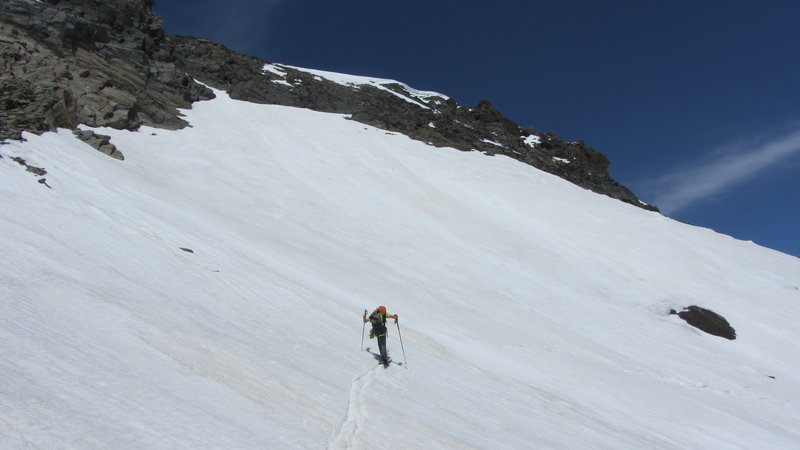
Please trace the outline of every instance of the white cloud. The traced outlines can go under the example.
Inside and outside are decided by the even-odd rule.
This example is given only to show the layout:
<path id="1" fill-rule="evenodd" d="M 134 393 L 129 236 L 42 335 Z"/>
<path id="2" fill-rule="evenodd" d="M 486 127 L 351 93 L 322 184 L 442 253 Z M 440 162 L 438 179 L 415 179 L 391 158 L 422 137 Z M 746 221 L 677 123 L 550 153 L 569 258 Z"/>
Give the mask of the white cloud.
<path id="1" fill-rule="evenodd" d="M 796 127 L 790 131 L 768 139 L 756 138 L 727 145 L 716 151 L 705 161 L 689 168 L 665 175 L 651 183 L 649 191 L 654 193 L 652 202 L 666 214 L 671 214 L 690 207 L 710 197 L 721 194 L 766 173 L 768 169 L 774 168 L 800 152 L 800 129 Z"/>

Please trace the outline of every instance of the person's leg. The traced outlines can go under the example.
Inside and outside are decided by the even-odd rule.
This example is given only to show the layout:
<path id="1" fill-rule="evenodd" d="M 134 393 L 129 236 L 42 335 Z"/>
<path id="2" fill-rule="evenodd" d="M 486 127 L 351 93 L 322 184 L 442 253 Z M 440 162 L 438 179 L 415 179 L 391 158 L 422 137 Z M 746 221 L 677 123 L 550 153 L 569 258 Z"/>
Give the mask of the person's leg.
<path id="1" fill-rule="evenodd" d="M 378 336 L 378 341 L 381 358 L 381 363 L 385 365 L 388 365 L 388 357 L 386 347 L 386 335 L 384 334 L 385 335 Z"/>

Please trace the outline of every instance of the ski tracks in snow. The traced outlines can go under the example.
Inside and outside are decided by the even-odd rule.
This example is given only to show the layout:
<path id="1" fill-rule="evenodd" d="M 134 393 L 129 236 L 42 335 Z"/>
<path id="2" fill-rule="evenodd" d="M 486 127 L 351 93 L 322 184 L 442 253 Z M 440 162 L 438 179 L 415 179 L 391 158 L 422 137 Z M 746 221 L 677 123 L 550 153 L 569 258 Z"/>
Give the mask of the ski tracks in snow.
<path id="1" fill-rule="evenodd" d="M 376 376 L 378 365 L 368 369 L 352 381 L 350 391 L 346 415 L 339 429 L 332 432 L 329 441 L 328 449 L 334 450 L 351 448 L 357 435 L 363 424 L 366 413 L 364 406 L 364 396 L 367 389 Z"/>

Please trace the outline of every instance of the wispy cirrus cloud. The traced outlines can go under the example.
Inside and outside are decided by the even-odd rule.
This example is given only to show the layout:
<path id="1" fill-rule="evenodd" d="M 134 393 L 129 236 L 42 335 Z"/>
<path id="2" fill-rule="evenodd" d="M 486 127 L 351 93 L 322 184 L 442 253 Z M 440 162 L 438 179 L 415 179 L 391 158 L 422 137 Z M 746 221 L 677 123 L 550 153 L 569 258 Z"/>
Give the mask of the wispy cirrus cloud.
<path id="1" fill-rule="evenodd" d="M 667 174 L 649 183 L 645 189 L 651 193 L 650 200 L 666 214 L 673 214 L 693 206 L 700 202 L 721 194 L 769 173 L 769 169 L 774 169 L 783 163 L 789 163 L 794 156 L 800 155 L 800 126 L 794 126 L 790 131 L 768 138 L 753 138 L 729 144 L 711 153 L 709 157 L 692 167 Z"/>

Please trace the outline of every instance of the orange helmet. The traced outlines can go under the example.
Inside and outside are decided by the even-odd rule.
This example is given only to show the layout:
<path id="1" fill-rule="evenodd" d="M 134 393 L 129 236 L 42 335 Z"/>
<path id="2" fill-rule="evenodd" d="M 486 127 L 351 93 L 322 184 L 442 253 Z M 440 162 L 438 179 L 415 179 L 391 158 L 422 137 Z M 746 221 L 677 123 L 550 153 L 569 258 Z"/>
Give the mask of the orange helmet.
<path id="1" fill-rule="evenodd" d="M 379 306 L 378 310 L 379 310 L 381 314 L 386 314 L 386 307 L 382 305 L 383 306 Z"/>

